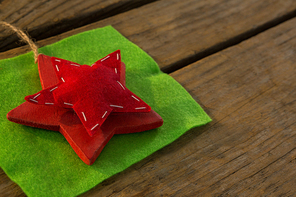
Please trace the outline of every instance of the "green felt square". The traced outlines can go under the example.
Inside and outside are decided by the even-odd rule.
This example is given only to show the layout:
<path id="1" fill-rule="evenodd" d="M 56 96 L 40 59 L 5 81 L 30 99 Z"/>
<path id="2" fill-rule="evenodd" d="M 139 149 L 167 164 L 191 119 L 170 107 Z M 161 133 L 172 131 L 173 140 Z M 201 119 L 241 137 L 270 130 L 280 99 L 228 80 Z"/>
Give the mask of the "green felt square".
<path id="1" fill-rule="evenodd" d="M 6 118 L 6 114 L 12 109 L 24 102 L 24 96 L 39 92 L 41 88 L 37 66 L 34 62 L 32 52 L 9 59 L 0 60 L 0 115 L 0 165 L 10 178 L 18 184 L 28 196 L 75 196 L 88 190 L 109 177 L 125 169 L 172 142 L 191 128 L 205 124 L 212 121 L 203 110 L 192 98 L 181 85 L 168 75 L 161 72 L 154 60 L 138 47 L 126 39 L 111 26 L 107 26 L 75 35 L 40 49 L 43 54 L 73 61 L 82 64 L 90 65 L 99 59 L 120 48 L 123 62 L 127 65 L 126 73 L 127 87 L 151 106 L 153 110 L 160 114 L 164 120 L 163 126 L 154 130 L 133 134 L 115 135 L 110 141 L 92 166 L 83 163 L 60 133 L 25 126 L 10 122 Z"/>

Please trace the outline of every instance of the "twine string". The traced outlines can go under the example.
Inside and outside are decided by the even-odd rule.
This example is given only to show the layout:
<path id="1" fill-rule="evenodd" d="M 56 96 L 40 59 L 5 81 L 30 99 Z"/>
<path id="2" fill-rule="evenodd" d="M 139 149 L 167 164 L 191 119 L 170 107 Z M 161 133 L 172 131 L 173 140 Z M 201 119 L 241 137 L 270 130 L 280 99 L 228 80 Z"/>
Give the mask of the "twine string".
<path id="1" fill-rule="evenodd" d="M 31 40 L 27 34 L 26 34 L 20 29 L 6 22 L 2 21 L 0 21 L 0 25 L 1 25 L 6 28 L 9 29 L 13 30 L 22 40 L 29 44 L 30 47 L 34 53 L 35 64 L 36 62 L 37 64 L 38 56 L 38 48 L 36 44 Z"/>

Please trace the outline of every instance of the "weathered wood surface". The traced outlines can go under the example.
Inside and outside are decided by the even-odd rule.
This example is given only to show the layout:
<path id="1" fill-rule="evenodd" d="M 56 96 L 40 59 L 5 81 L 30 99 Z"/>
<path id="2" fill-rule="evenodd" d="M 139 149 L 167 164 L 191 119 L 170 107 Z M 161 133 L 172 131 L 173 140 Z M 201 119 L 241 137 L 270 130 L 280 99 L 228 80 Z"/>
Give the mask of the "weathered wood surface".
<path id="1" fill-rule="evenodd" d="M 139 46 L 155 59 L 163 71 L 170 72 L 186 65 L 212 53 L 234 44 L 290 17 L 296 15 L 296 0 L 290 0 L 281 1 L 273 0 L 267 0 L 263 1 L 251 0 L 247 1 L 241 0 L 231 0 L 227 1 L 221 0 L 202 1 L 190 0 L 186 1 L 172 0 L 164 0 L 151 3 L 141 7 L 74 30 L 38 42 L 39 46 L 47 45 L 74 34 L 88 30 L 108 25 L 110 24 L 118 30 L 126 37 Z M 13 56 L 20 53 L 19 49 L 0 54 L 0 58 L 5 58 Z M 32 50 L 25 46 L 22 50 L 27 51 Z"/>
<path id="2" fill-rule="evenodd" d="M 296 113 L 295 91 L 296 87 L 296 65 L 295 61 L 296 53 L 296 19 L 293 19 L 248 40 L 206 58 L 177 71 L 170 75 L 180 82 L 205 109 L 214 121 L 205 127 L 193 129 L 172 144 L 130 168 L 126 171 L 107 180 L 82 196 L 94 196 L 98 194 L 105 196 L 199 196 L 271 196 L 294 196 L 296 191 L 296 134 L 296 129 L 295 125 Z"/>
<path id="3" fill-rule="evenodd" d="M 122 172 L 110 178 L 84 194 L 82 196 L 226 196 L 271 196 L 292 196 L 296 194 L 296 168 L 295 163 L 296 153 L 295 149 L 296 145 L 294 122 L 295 116 L 295 85 L 296 30 L 295 25 L 296 19 L 292 19 L 245 41 L 187 66 L 170 74 L 185 87 L 197 102 L 201 104 L 208 114 L 213 118 L 213 122 L 204 127 L 192 129 L 175 142 Z M 254 1 L 243 9 L 229 15 L 230 10 L 236 10 L 235 5 L 241 6 L 244 2 L 228 4 L 228 8 L 216 5 L 216 9 L 224 8 L 224 12 L 219 12 L 222 18 L 219 22 L 206 24 L 200 30 L 196 24 L 202 19 L 193 21 L 186 25 L 190 17 L 181 24 L 182 19 L 171 14 L 171 21 L 161 17 L 170 15 L 165 11 L 161 12 L 151 8 L 151 20 L 145 10 L 158 3 L 169 3 L 165 1 L 160 1 L 142 7 L 107 19 L 102 21 L 43 41 L 44 44 L 54 42 L 68 35 L 112 23 L 118 30 L 153 56 L 163 69 L 172 68 L 179 61 L 184 66 L 190 58 L 194 59 L 207 50 L 212 50 L 213 46 L 227 47 L 234 39 L 242 40 L 248 32 L 255 34 L 260 30 L 259 26 L 274 23 L 282 17 L 293 13 L 294 1 L 266 1 L 259 3 Z M 0 191 L 8 195 L 23 196 L 22 191 L 1 172 L 0 177 Z M 215 14 L 208 13 L 203 19 L 204 24 L 212 21 Z M 2 54 L 19 54 L 24 49 L 16 49 Z M 200 7 L 204 8 L 216 1 L 203 1 L 205 5 Z M 198 9 L 191 12 L 192 17 L 199 17 Z M 217 33 L 218 27 L 225 29 L 217 35 L 218 42 L 214 37 Z M 222 21 L 237 20 L 228 26 Z M 186 34 L 178 33 L 178 30 L 195 32 Z M 127 17 L 126 24 L 122 24 L 122 17 Z M 158 24 L 157 17 L 163 22 L 162 27 Z M 138 24 L 142 23 L 143 30 L 138 26 L 129 26 Z M 174 40 L 179 40 L 178 46 L 174 44 Z M 281 14 L 273 14 L 281 9 Z M 176 54 L 177 48 L 182 55 Z M 196 44 L 188 43 L 190 39 Z M 155 51 L 161 52 L 159 56 Z M 206 35 L 203 31 L 209 31 Z M 211 28 L 213 32 L 206 29 Z"/>
<path id="4" fill-rule="evenodd" d="M 4 0 L 0 2 L 0 20 L 3 20 L 18 27 L 26 30 L 34 40 L 39 40 L 60 34 L 64 32 L 114 15 L 147 4 L 156 0 L 143 0 L 139 1 L 127 0 L 110 0 L 106 1 L 102 0 L 94 0 L 90 1 L 80 0 L 35 0 L 36 1 L 28 0 Z M 0 51 L 4 51 L 8 49 L 14 48 L 22 44 L 15 34 L 11 35 L 10 31 L 0 29 Z"/>

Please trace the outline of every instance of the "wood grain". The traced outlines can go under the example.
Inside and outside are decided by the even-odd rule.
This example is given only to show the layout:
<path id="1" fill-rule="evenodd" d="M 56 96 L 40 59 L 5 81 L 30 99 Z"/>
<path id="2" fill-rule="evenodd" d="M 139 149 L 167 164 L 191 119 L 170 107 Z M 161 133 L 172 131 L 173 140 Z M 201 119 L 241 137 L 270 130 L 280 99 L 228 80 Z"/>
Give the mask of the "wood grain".
<path id="1" fill-rule="evenodd" d="M 194 129 L 172 144 L 130 168 L 127 171 L 113 177 L 81 196 L 94 196 L 98 194 L 105 196 L 235 196 L 287 196 L 295 193 L 296 153 L 296 127 L 295 123 L 296 113 L 295 107 L 296 85 L 295 73 L 296 37 L 295 18 L 240 44 L 218 53 L 171 74 L 177 80 L 200 102 L 215 121 L 206 127 Z"/>
<path id="2" fill-rule="evenodd" d="M 143 49 L 156 60 L 163 71 L 170 72 L 187 65 L 199 59 L 237 43 L 296 15 L 296 1 L 292 0 L 279 1 L 275 0 L 267 0 L 263 1 L 251 0 L 247 1 L 241 0 L 214 0 L 208 1 L 204 0 L 200 1 L 190 0 L 186 1 L 172 0 L 162 0 L 141 7 L 74 30 L 65 33 L 42 41 L 38 42 L 39 46 L 47 45 L 74 34 L 88 30 L 108 25 L 110 24 L 130 40 L 135 43 Z M 5 58 L 13 56 L 20 53 L 19 49 L 0 54 L 0 58 Z M 51 16 L 58 11 L 52 10 Z M 30 51 L 30 49 L 25 47 L 24 51 Z M 27 23 L 20 27 L 26 27 Z M 41 10 L 36 13 L 43 13 Z M 62 5 L 67 6 L 67 3 Z"/>
<path id="3" fill-rule="evenodd" d="M 22 197 L 26 196 L 18 185 L 11 181 L 8 176 L 4 173 L 4 172 L 0 167 L 0 191 L 1 197 L 6 197 L 15 196 Z"/>
<path id="4" fill-rule="evenodd" d="M 12 24 L 20 28 L 25 29 L 34 40 L 39 40 L 50 37 L 93 22 L 133 9 L 154 1 L 156 0 L 143 0 L 139 1 L 125 0 L 94 0 L 90 1 L 80 0 L 41 0 L 37 1 L 27 0 L 3 0 L 0 4 L 0 19 Z M 18 41 L 17 35 L 13 35 L 8 31 L 0 28 L 0 51 L 5 51 L 20 46 L 22 43 Z"/>
<path id="5" fill-rule="evenodd" d="M 295 195 L 295 172 L 296 145 L 295 112 L 295 72 L 296 30 L 295 25 L 296 19 L 292 19 L 245 41 L 201 60 L 171 74 L 178 81 L 186 88 L 197 102 L 201 104 L 214 121 L 210 124 L 200 128 L 193 129 L 173 143 L 124 171 L 110 178 L 81 196 L 241 196 L 281 196 Z M 195 58 L 204 51 L 227 42 L 234 38 L 244 39 L 239 35 L 244 35 L 248 32 L 253 32 L 261 26 L 293 12 L 294 1 L 268 1 L 260 2 L 250 1 L 246 2 L 228 1 L 229 9 L 216 5 L 216 9 L 224 8 L 224 12 L 219 12 L 221 19 L 215 22 L 219 17 L 209 13 L 204 19 L 195 20 L 189 23 L 190 15 L 197 17 L 198 13 L 203 9 L 196 9 L 191 12 L 182 12 L 181 2 L 173 2 L 179 5 L 180 11 L 167 1 L 160 1 L 142 7 L 46 40 L 40 43 L 51 43 L 70 35 L 83 31 L 112 23 L 123 34 L 150 53 L 164 69 L 173 67 L 176 62 L 183 62 L 184 66 L 188 59 Z M 5 187 L 8 195 L 21 190 L 9 180 Z M 172 16 L 171 20 L 167 20 L 162 26 L 166 31 L 159 26 L 155 16 L 162 22 L 171 10 L 175 10 L 177 17 Z M 2 58 L 10 54 L 18 54 L 23 52 L 24 48 L 2 53 Z M 200 1 L 196 4 L 204 2 L 204 12 L 211 7 L 207 5 L 216 1 Z M 241 6 L 245 3 L 249 5 L 242 9 L 237 9 L 234 5 Z M 179 18 L 184 16 L 183 25 L 176 22 Z M 157 8 L 158 3 L 164 3 L 168 5 Z M 137 21 L 141 16 L 142 29 Z M 0 175 L 0 180 L 6 180 L 4 174 Z M 219 28 L 225 29 L 217 35 Z M 201 22 L 207 24 L 201 29 Z M 207 31 L 206 27 L 212 29 L 213 32 Z M 119 23 L 126 19 L 125 25 Z M 172 9 L 163 11 L 164 7 Z M 194 32 L 185 34 L 187 30 Z M 177 47 L 174 40 L 178 40 Z M 178 16 L 178 11 L 183 14 Z M 190 38 L 194 43 L 189 43 Z"/>

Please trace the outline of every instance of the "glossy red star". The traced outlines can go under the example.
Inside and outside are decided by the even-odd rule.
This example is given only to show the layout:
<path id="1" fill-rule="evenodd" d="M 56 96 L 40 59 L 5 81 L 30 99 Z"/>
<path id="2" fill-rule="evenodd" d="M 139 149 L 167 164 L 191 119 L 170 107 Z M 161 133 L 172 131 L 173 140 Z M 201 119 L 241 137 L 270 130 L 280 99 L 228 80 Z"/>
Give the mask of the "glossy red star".
<path id="1" fill-rule="evenodd" d="M 121 61 L 119 49 L 91 65 L 80 65 L 76 63 L 61 59 L 40 54 L 38 60 L 39 73 L 42 87 L 43 90 L 33 95 L 25 97 L 26 102 L 9 112 L 7 116 L 9 120 L 17 123 L 40 128 L 58 131 L 62 133 L 77 154 L 86 164 L 91 165 L 96 159 L 104 147 L 114 134 L 122 134 L 139 132 L 156 128 L 163 124 L 162 118 L 143 101 L 125 86 L 125 66 Z"/>

